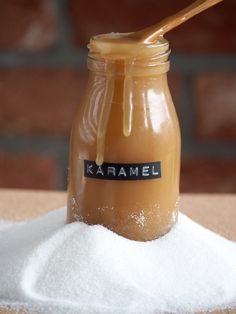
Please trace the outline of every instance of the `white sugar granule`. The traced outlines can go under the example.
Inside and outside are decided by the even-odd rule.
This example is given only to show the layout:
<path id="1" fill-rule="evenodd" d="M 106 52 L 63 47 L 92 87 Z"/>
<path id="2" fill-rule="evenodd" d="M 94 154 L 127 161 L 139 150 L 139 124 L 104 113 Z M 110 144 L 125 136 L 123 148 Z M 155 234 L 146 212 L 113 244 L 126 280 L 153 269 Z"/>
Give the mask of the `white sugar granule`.
<path id="1" fill-rule="evenodd" d="M 43 314 L 102 314 L 125 314 L 190 313 L 196 311 L 236 306 L 236 244 L 219 236 L 195 223 L 184 215 L 180 214 L 179 221 L 172 231 L 158 240 L 146 242 L 137 242 L 126 239 L 101 226 L 91 226 L 78 222 L 65 225 L 66 209 L 63 208 L 28 222 L 4 226 L 0 231 L 0 305 L 27 309 L 31 312 Z"/>

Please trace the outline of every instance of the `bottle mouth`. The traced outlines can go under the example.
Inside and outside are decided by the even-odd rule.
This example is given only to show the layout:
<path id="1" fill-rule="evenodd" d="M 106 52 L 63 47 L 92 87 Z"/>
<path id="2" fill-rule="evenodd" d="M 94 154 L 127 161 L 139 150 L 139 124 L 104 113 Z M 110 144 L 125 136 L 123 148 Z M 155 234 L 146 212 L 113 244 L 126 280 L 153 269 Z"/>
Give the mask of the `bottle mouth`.
<path id="1" fill-rule="evenodd" d="M 102 58 L 108 60 L 122 60 L 133 59 L 134 61 L 157 60 L 167 60 L 170 53 L 169 46 L 169 42 L 165 38 L 161 37 L 156 43 L 152 44 L 140 43 L 135 40 L 127 39 L 127 35 L 130 33 L 110 33 L 108 34 L 103 34 L 97 35 L 92 37 L 88 45 L 89 51 L 89 56 L 96 58 Z"/>

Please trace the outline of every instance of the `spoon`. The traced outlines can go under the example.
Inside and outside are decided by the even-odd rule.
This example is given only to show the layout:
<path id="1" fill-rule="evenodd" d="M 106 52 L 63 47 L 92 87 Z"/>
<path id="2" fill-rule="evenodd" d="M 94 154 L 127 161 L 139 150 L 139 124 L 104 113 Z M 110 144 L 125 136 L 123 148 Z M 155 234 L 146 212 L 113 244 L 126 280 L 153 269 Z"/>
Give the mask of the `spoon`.
<path id="1" fill-rule="evenodd" d="M 164 19 L 156 24 L 139 31 L 127 34 L 124 38 L 126 42 L 126 40 L 134 40 L 141 43 L 148 44 L 153 44 L 161 37 L 166 33 L 183 23 L 194 16 L 216 4 L 224 0 L 197 0 L 185 8 L 173 15 Z"/>

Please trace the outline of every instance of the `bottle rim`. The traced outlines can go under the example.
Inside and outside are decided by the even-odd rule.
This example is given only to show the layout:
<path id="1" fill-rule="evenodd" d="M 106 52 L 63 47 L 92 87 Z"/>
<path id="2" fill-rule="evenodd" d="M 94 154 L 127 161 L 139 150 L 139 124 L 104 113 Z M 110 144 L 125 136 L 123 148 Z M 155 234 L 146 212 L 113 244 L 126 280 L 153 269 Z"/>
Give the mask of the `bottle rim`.
<path id="1" fill-rule="evenodd" d="M 105 34 L 92 37 L 88 46 L 89 50 L 88 59 L 88 67 L 90 71 L 101 72 L 106 72 L 106 63 L 113 63 L 116 70 L 113 75 L 123 75 L 121 64 L 127 62 L 131 63 L 131 76 L 147 76 L 159 74 L 167 72 L 169 69 L 169 61 L 168 59 L 170 54 L 169 43 L 164 37 L 154 44 L 148 44 L 132 42 L 124 42 L 120 43 L 115 41 L 110 41 L 106 39 L 109 38 L 110 34 Z"/>

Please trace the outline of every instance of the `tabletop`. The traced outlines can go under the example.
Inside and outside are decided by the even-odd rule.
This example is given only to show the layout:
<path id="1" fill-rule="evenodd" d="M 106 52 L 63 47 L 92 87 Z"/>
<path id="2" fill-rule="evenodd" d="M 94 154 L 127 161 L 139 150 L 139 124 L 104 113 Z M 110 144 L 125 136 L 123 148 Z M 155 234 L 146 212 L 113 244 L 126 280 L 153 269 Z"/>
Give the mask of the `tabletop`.
<path id="1" fill-rule="evenodd" d="M 182 194 L 180 198 L 180 210 L 192 219 L 207 228 L 225 237 L 230 240 L 236 241 L 236 195 L 230 194 Z M 16 190 L 0 189 L 0 220 L 11 220 L 18 221 L 33 218 L 55 209 L 66 205 L 66 192 L 58 191 L 45 191 L 23 190 Z M 211 314 L 236 314 L 236 310 L 225 309 L 227 310 L 215 311 Z M 0 314 L 10 314 L 16 313 L 13 311 L 7 311 L 0 308 Z"/>

